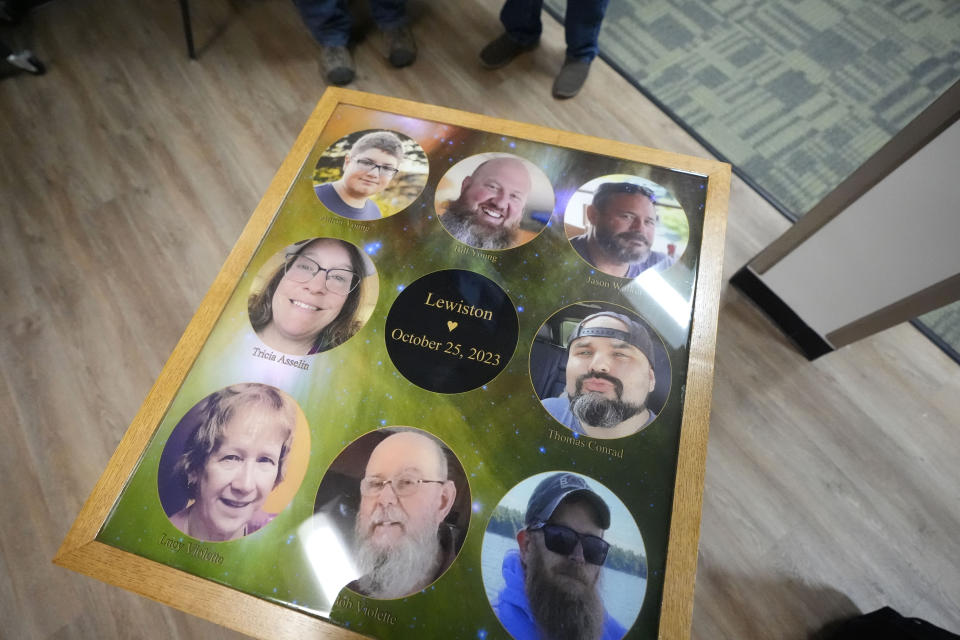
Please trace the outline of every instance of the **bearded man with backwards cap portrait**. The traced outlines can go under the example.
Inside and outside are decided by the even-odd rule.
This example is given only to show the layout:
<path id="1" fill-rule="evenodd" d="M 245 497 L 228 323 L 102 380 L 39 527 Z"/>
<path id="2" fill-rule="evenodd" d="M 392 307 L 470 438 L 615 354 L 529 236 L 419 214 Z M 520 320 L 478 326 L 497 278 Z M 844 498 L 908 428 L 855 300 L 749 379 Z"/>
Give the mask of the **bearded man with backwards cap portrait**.
<path id="1" fill-rule="evenodd" d="M 651 423 L 657 416 L 647 405 L 648 396 L 656 387 L 653 344 L 648 332 L 641 324 L 620 313 L 603 311 L 588 316 L 581 321 L 570 335 L 567 347 L 566 384 L 564 391 L 560 396 L 541 400 L 543 405 L 553 417 L 576 433 L 602 439 L 620 438 L 636 433 Z"/>

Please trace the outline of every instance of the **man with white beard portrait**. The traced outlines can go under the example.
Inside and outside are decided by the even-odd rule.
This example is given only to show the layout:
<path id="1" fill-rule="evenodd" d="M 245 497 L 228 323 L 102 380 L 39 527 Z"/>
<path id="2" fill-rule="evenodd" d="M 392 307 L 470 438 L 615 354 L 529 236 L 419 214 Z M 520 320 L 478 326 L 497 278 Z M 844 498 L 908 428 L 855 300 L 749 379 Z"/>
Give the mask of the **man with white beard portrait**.
<path id="1" fill-rule="evenodd" d="M 530 496 L 525 517 L 525 527 L 516 534 L 519 549 L 508 553 L 504 558 L 502 571 L 506 584 L 498 595 L 494 610 L 506 630 L 517 640 L 620 640 L 626 633 L 625 628 L 606 612 L 599 590 L 600 575 L 610 546 L 602 537 L 610 525 L 610 509 L 604 500 L 579 476 L 569 473 L 556 473 L 542 480 Z"/>
<path id="2" fill-rule="evenodd" d="M 588 316 L 581 321 L 570 335 L 567 344 L 566 383 L 564 392 L 557 397 L 542 399 L 543 405 L 553 417 L 576 433 L 600 439 L 620 438 L 639 432 L 653 421 L 657 415 L 647 404 L 649 396 L 656 386 L 653 344 L 647 329 L 624 314 L 607 311 L 602 311 Z"/>
<path id="3" fill-rule="evenodd" d="M 458 550 L 452 538 L 450 527 L 441 525 L 453 506 L 457 492 L 454 482 L 449 479 L 447 458 L 441 443 L 421 431 L 400 431 L 392 434 L 378 444 L 370 455 L 360 486 L 361 500 L 355 523 L 355 558 L 361 577 L 349 584 L 348 588 L 361 595 L 381 599 L 393 599 L 405 597 L 422 590 L 438 578 L 452 563 Z"/>

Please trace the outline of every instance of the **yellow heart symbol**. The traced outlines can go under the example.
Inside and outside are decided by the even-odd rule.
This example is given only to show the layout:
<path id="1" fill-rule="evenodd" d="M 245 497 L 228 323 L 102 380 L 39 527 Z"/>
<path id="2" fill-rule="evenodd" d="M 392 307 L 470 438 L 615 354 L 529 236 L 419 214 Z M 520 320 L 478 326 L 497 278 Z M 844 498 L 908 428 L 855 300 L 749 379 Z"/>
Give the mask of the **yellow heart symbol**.
<path id="1" fill-rule="evenodd" d="M 452 332 L 458 325 L 458 323 L 454 321 L 449 321 L 447 322 L 448 330 Z"/>

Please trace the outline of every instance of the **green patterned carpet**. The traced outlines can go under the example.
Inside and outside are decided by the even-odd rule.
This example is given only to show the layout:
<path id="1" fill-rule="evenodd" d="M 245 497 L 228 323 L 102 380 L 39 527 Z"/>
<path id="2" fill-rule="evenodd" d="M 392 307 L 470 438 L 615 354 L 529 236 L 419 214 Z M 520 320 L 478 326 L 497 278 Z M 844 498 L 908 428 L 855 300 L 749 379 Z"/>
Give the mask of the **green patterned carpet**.
<path id="1" fill-rule="evenodd" d="M 919 317 L 918 320 L 927 335 L 956 360 L 960 363 L 960 301 L 958 301 L 926 314 Z"/>
<path id="2" fill-rule="evenodd" d="M 960 0 L 612 0 L 600 36 L 601 55 L 684 126 L 735 166 L 738 173 L 793 218 L 803 215 L 923 109 L 960 78 Z M 565 0 L 546 0 L 553 15 L 563 15 Z"/>
<path id="3" fill-rule="evenodd" d="M 800 218 L 927 106 L 960 79 L 960 0 L 611 0 L 600 37 L 601 56 L 710 149 L 733 165 L 738 174 L 790 218 Z M 947 352 L 960 362 L 960 302 L 920 317 L 926 333 L 935 333 Z M 562 18 L 566 0 L 545 0 L 553 16 Z"/>

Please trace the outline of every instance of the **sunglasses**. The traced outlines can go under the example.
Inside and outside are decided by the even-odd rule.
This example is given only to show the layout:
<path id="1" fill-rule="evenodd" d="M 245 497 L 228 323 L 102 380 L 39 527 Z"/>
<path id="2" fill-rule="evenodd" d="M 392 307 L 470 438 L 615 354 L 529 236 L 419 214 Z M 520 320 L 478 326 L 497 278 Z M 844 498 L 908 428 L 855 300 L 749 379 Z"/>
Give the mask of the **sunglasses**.
<path id="1" fill-rule="evenodd" d="M 546 548 L 555 553 L 565 556 L 571 555 L 579 542 L 581 546 L 584 559 L 588 563 L 596 565 L 603 565 L 610 547 L 610 544 L 601 538 L 593 535 L 583 534 L 563 525 L 541 523 L 527 527 L 528 531 L 542 531 Z"/>

